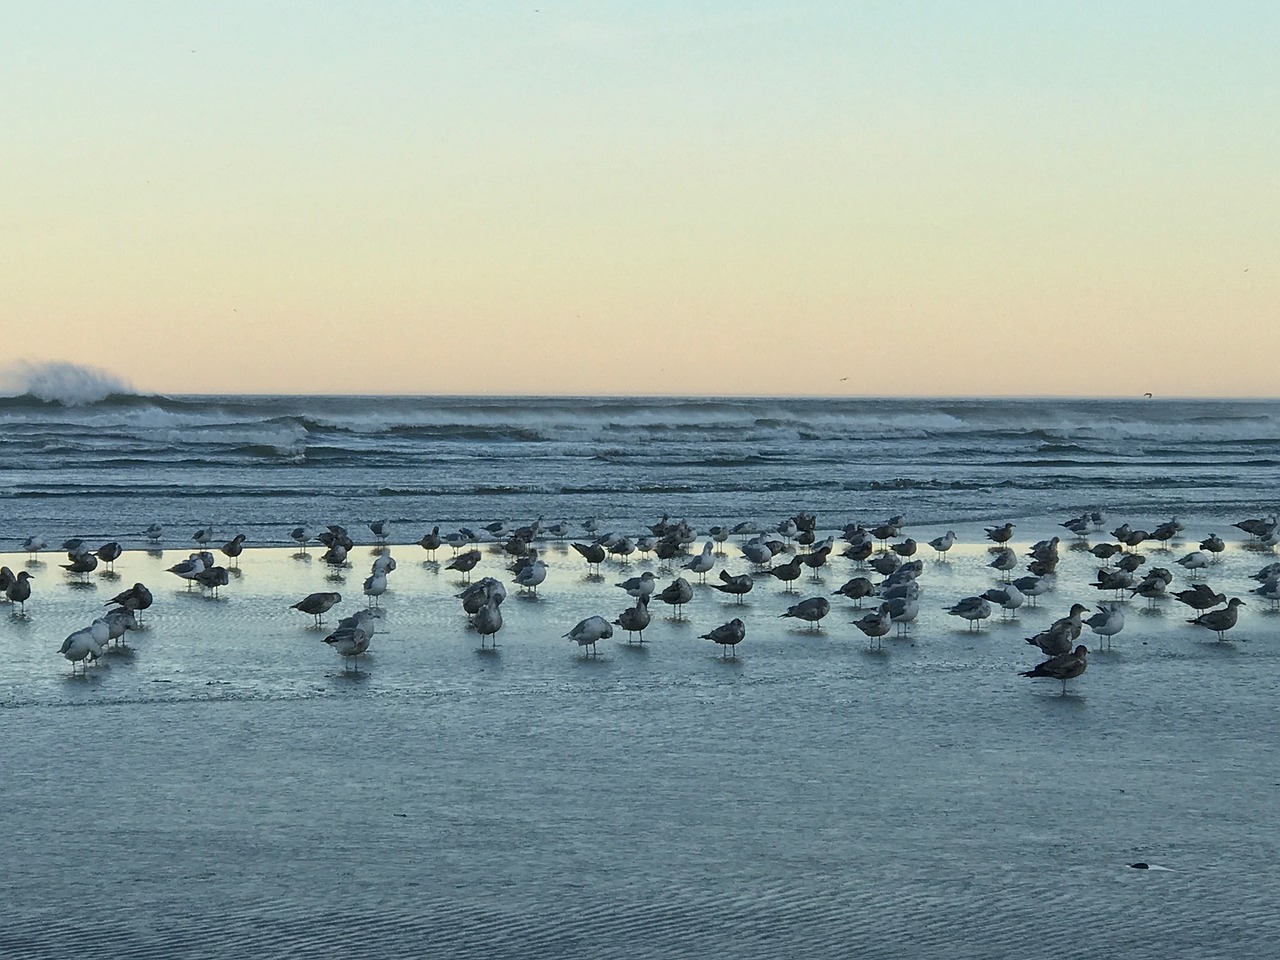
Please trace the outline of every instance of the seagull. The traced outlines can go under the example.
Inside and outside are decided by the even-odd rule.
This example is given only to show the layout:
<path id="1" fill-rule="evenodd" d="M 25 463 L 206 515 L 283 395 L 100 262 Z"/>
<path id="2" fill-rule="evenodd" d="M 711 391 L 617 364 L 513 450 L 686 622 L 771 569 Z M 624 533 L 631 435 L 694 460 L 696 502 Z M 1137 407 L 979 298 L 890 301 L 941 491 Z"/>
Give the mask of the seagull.
<path id="1" fill-rule="evenodd" d="M 934 538 L 929 541 L 929 546 L 935 550 L 938 559 L 942 559 L 951 548 L 957 540 L 954 531 L 948 530 L 945 535 Z"/>
<path id="2" fill-rule="evenodd" d="M 5 589 L 5 595 L 8 600 L 19 605 L 21 614 L 25 614 L 25 602 L 30 598 L 32 574 L 24 570 L 17 573 L 14 579 Z"/>
<path id="3" fill-rule="evenodd" d="M 1068 616 L 1056 620 L 1045 630 L 1026 640 L 1027 643 L 1039 647 L 1046 656 L 1053 657 L 1063 656 L 1070 652 L 1072 643 L 1078 640 L 1083 629 L 1083 614 L 1088 613 L 1088 608 L 1081 604 L 1077 603 L 1072 605 Z"/>
<path id="4" fill-rule="evenodd" d="M 77 662 L 86 667 L 85 660 L 97 660 L 103 654 L 100 637 L 106 637 L 107 631 L 104 624 L 95 631 L 96 624 L 100 621 L 95 621 L 95 625 L 83 628 L 72 633 L 64 641 L 59 651 L 72 665 L 74 675 Z"/>
<path id="5" fill-rule="evenodd" d="M 872 595 L 875 591 L 875 587 L 868 578 L 859 576 L 851 579 L 841 586 L 838 590 L 834 591 L 832 595 L 841 595 L 855 601 L 855 606 L 860 608 L 862 599 Z"/>
<path id="6" fill-rule="evenodd" d="M 726 657 L 731 651 L 736 658 L 736 646 L 745 638 L 745 623 L 740 619 L 736 618 L 711 630 L 708 634 L 704 634 L 699 638 L 712 640 L 722 646 L 722 657 Z"/>
<path id="7" fill-rule="evenodd" d="M 792 583 L 800 578 L 802 571 L 800 556 L 796 556 L 786 563 L 773 567 L 764 573 L 784 583 L 784 592 L 793 592 Z"/>
<path id="8" fill-rule="evenodd" d="M 470 579 L 470 572 L 479 562 L 482 558 L 480 551 L 475 549 L 471 549 L 466 552 L 456 556 L 447 564 L 445 569 L 450 570 L 455 570 L 466 575 L 468 582 Z"/>
<path id="9" fill-rule="evenodd" d="M 1225 542 L 1215 534 L 1211 534 L 1206 539 L 1200 542 L 1200 549 L 1208 552 L 1213 555 L 1210 562 L 1216 562 L 1226 546 Z"/>
<path id="10" fill-rule="evenodd" d="M 615 585 L 625 590 L 630 597 L 638 598 L 642 595 L 652 595 L 656 586 L 654 573 L 647 571 L 642 574 L 628 579 Z"/>
<path id="11" fill-rule="evenodd" d="M 587 561 L 589 574 L 593 565 L 599 572 L 599 565 L 606 559 L 606 550 L 600 543 L 584 544 L 574 542 L 570 545 Z"/>
<path id="12" fill-rule="evenodd" d="M 1066 681 L 1080 676 L 1087 667 L 1087 648 L 1083 645 L 1078 645 L 1073 651 L 1048 659 L 1029 671 L 1025 671 L 1020 675 L 1033 678 L 1044 677 L 1062 681 L 1062 694 L 1065 695 Z"/>
<path id="13" fill-rule="evenodd" d="M 1249 519 L 1233 524 L 1237 528 L 1249 534 L 1252 539 L 1259 539 L 1264 538 L 1276 531 L 1278 524 L 1277 515 L 1273 514 L 1263 519 Z"/>
<path id="14" fill-rule="evenodd" d="M 969 629 L 976 630 L 981 630 L 981 621 L 989 617 L 992 612 L 991 603 L 981 596 L 971 596 L 962 599 L 952 606 L 947 612 L 968 621 Z"/>
<path id="15" fill-rule="evenodd" d="M 386 518 L 368 523 L 368 526 L 377 541 L 381 543 L 386 543 L 390 534 L 390 528 L 388 520 Z"/>
<path id="16" fill-rule="evenodd" d="M 307 545 L 312 538 L 310 531 L 304 526 L 298 526 L 291 531 L 290 536 L 299 546 L 301 552 L 305 554 Z"/>
<path id="17" fill-rule="evenodd" d="M 730 575 L 726 570 L 720 570 L 720 577 L 723 583 L 712 584 L 712 588 L 724 593 L 736 597 L 738 603 L 742 603 L 742 597 L 753 589 L 754 581 L 750 574 Z"/>
<path id="18" fill-rule="evenodd" d="M 500 608 L 501 600 L 500 596 L 496 594 L 491 594 L 484 605 L 477 610 L 473 623 L 482 640 L 482 650 L 485 646 L 485 637 L 492 637 L 493 648 L 496 649 L 496 635 L 503 626 L 503 620 Z"/>
<path id="19" fill-rule="evenodd" d="M 611 638 L 613 634 L 612 625 L 604 618 L 600 616 L 592 616 L 581 621 L 563 636 L 573 642 L 577 642 L 587 655 L 592 656 L 596 654 L 596 644 L 599 640 Z M 590 647 L 590 651 L 585 651 L 586 647 Z"/>
<path id="20" fill-rule="evenodd" d="M 1105 638 L 1108 651 L 1110 649 L 1111 639 L 1123 629 L 1125 622 L 1125 616 L 1122 607 L 1117 604 L 1099 605 L 1098 612 L 1084 621 L 1094 634 Z"/>
<path id="21" fill-rule="evenodd" d="M 860 619 L 851 623 L 869 638 L 876 640 L 876 649 L 882 649 L 881 640 L 891 630 L 891 618 L 890 605 L 886 603 L 881 605 L 876 613 L 869 613 Z"/>
<path id="22" fill-rule="evenodd" d="M 983 598 L 999 606 L 1004 612 L 1005 617 L 1012 615 L 1024 602 L 1024 596 L 1015 583 L 1007 583 L 1001 586 L 991 588 L 982 594 Z"/>
<path id="23" fill-rule="evenodd" d="M 316 592 L 308 595 L 290 607 L 315 618 L 315 626 L 322 625 L 322 615 L 342 600 L 341 594 L 337 592 Z"/>
<path id="24" fill-rule="evenodd" d="M 1244 605 L 1244 601 L 1238 598 L 1232 598 L 1225 608 L 1209 611 L 1196 618 L 1188 620 L 1188 623 L 1204 627 L 1215 632 L 1219 641 L 1223 641 L 1225 632 L 1236 625 L 1238 617 L 1238 607 Z"/>
<path id="25" fill-rule="evenodd" d="M 1253 588 L 1249 591 L 1270 602 L 1272 609 L 1277 609 L 1280 605 L 1280 578 L 1276 579 L 1270 579 L 1257 588 Z"/>
<path id="26" fill-rule="evenodd" d="M 1226 602 L 1225 594 L 1215 593 L 1207 584 L 1201 583 L 1173 594 L 1175 599 L 1197 610 L 1206 610 Z"/>
<path id="27" fill-rule="evenodd" d="M 361 618 L 347 618 L 355 621 L 346 625 L 341 624 L 322 641 L 327 644 L 344 658 L 344 671 L 350 661 L 367 651 L 373 631 L 372 623 Z M 355 661 L 355 670 L 359 670 L 358 661 Z"/>
<path id="28" fill-rule="evenodd" d="M 388 581 L 386 573 L 375 570 L 365 580 L 363 584 L 363 594 L 369 598 L 369 606 L 380 606 L 380 597 L 387 591 Z"/>
<path id="29" fill-rule="evenodd" d="M 1006 548 L 1001 548 L 988 566 L 1000 572 L 1004 580 L 1008 582 L 1010 573 L 1018 564 L 1018 556 L 1012 549 Z"/>
<path id="30" fill-rule="evenodd" d="M 1029 606 L 1037 606 L 1036 598 L 1050 589 L 1050 583 L 1045 577 L 1033 576 L 1025 576 L 1013 581 L 1013 585 L 1019 590 L 1027 601 Z"/>
<path id="31" fill-rule="evenodd" d="M 44 537 L 38 536 L 29 536 L 22 542 L 21 546 L 22 550 L 28 554 L 33 556 L 48 546 L 48 542 Z"/>
<path id="32" fill-rule="evenodd" d="M 1123 553 L 1123 546 L 1117 543 L 1103 542 L 1095 545 L 1087 551 L 1098 559 L 1104 560 L 1108 560 L 1113 556 Z"/>
<path id="33" fill-rule="evenodd" d="M 106 605 L 116 604 L 125 610 L 138 614 L 140 619 L 141 612 L 147 609 L 152 605 L 153 599 L 151 592 L 143 583 L 137 582 L 130 588 L 122 592 L 108 601 Z"/>
<path id="34" fill-rule="evenodd" d="M 434 559 L 436 550 L 441 546 L 443 541 L 439 534 L 439 525 L 432 527 L 432 530 L 419 539 L 418 544 L 430 554 L 430 559 Z"/>
<path id="35" fill-rule="evenodd" d="M 107 570 L 112 570 L 114 562 L 123 554 L 123 546 L 117 541 L 109 541 L 101 546 L 95 553 L 99 560 L 106 564 Z"/>
<path id="36" fill-rule="evenodd" d="M 202 547 L 207 545 L 213 537 L 213 530 L 212 526 L 207 526 L 197 530 L 193 535 L 191 539 Z"/>
<path id="37" fill-rule="evenodd" d="M 144 532 L 145 537 L 152 543 L 159 542 L 163 536 L 163 525 L 156 523 L 152 523 Z"/>
<path id="38" fill-rule="evenodd" d="M 683 569 L 687 569 L 699 575 L 700 581 L 705 582 L 705 575 L 714 567 L 715 559 L 713 552 L 714 542 L 709 539 L 704 545 L 702 552 L 687 563 L 683 565 Z"/>
<path id="39" fill-rule="evenodd" d="M 909 624 L 915 621 L 919 611 L 919 601 L 913 597 L 904 597 L 890 600 L 887 604 L 882 604 L 882 609 L 887 605 L 890 621 L 898 626 L 899 636 L 904 635 L 909 628 Z"/>
<path id="40" fill-rule="evenodd" d="M 71 574 L 83 577 L 98 567 L 98 559 L 94 554 L 82 551 L 68 554 L 70 563 L 60 565 Z"/>
<path id="41" fill-rule="evenodd" d="M 499 581 L 492 577 L 486 577 L 468 586 L 460 593 L 456 595 L 462 602 L 464 612 L 470 617 L 475 617 L 483 606 L 493 599 L 499 604 L 505 601 L 507 594 L 505 586 Z"/>
<path id="42" fill-rule="evenodd" d="M 1206 554 L 1198 550 L 1190 553 L 1176 560 L 1175 562 L 1190 572 L 1194 577 L 1196 570 L 1201 570 L 1208 566 L 1210 561 Z"/>
<path id="43" fill-rule="evenodd" d="M 756 567 L 764 567 L 771 564 L 774 555 L 772 551 L 763 541 L 755 540 L 742 542 L 741 551 L 746 559 Z"/>
<path id="44" fill-rule="evenodd" d="M 547 574 L 547 568 L 545 562 L 538 558 L 520 568 L 513 581 L 523 589 L 532 591 L 536 593 L 538 585 L 545 581 Z"/>
<path id="45" fill-rule="evenodd" d="M 635 606 L 622 611 L 613 623 L 622 627 L 628 634 L 628 643 L 631 644 L 631 634 L 635 633 L 639 635 L 639 643 L 644 644 L 643 631 L 650 624 L 651 618 L 648 610 L 649 596 L 643 595 L 636 599 Z"/>
<path id="46" fill-rule="evenodd" d="M 693 589 L 690 583 L 682 577 L 679 577 L 657 594 L 658 599 L 674 607 L 677 619 L 682 617 L 682 607 L 693 598 Z"/>
<path id="47" fill-rule="evenodd" d="M 122 608 L 117 608 L 107 612 L 94 623 L 100 622 L 105 624 L 107 628 L 107 642 L 119 641 L 128 630 L 135 630 L 139 628 L 139 624 L 132 612 Z"/>
<path id="48" fill-rule="evenodd" d="M 1013 534 L 1014 524 L 1010 521 L 1001 526 L 990 528 L 986 528 L 986 534 L 987 538 L 998 544 L 1003 544 L 1010 540 Z"/>
<path id="49" fill-rule="evenodd" d="M 321 556 L 321 560 L 335 567 L 340 567 L 346 564 L 348 551 L 348 548 L 339 542 L 335 541 L 328 545 L 327 551 Z"/>
<path id="50" fill-rule="evenodd" d="M 221 550 L 225 556 L 236 561 L 236 566 L 238 569 L 238 559 L 243 550 L 243 545 L 246 539 L 245 534 L 237 534 L 233 539 L 222 545 Z"/>
<path id="51" fill-rule="evenodd" d="M 378 554 L 373 561 L 371 567 L 371 572 L 385 574 L 389 574 L 397 568 L 397 563 L 395 559 L 392 555 L 389 547 L 384 547 L 382 552 Z"/>
<path id="52" fill-rule="evenodd" d="M 815 629 L 819 626 L 820 621 L 830 612 L 830 602 L 824 597 L 818 596 L 808 598 L 790 607 L 780 618 L 794 618 L 806 621 Z"/>
<path id="53" fill-rule="evenodd" d="M 218 588 L 229 583 L 229 572 L 221 566 L 204 566 L 192 579 L 199 583 L 203 589 L 211 590 L 211 594 L 215 599 L 218 594 Z"/>

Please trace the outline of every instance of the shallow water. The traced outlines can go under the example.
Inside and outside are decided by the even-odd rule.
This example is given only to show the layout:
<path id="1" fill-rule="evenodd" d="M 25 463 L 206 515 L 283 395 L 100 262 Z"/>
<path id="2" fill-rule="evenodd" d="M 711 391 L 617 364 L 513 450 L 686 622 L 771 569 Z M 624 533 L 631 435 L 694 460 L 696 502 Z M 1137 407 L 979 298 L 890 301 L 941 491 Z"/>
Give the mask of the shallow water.
<path id="1" fill-rule="evenodd" d="M 383 625 L 357 672 L 345 668 L 291 604 L 311 590 L 340 589 L 346 600 L 328 618 L 357 609 L 368 556 L 362 548 L 337 583 L 321 563 L 278 550 L 250 550 L 221 601 L 187 593 L 164 569 L 184 554 L 125 554 L 119 576 L 72 588 L 55 567 L 40 567 L 28 618 L 0 608 L 0 721 L 5 731 L 0 801 L 11 816 L 1 888 L 0 956 L 177 956 L 776 957 L 780 956 L 1139 957 L 1273 956 L 1277 932 L 1277 763 L 1275 615 L 1253 603 L 1226 644 L 1187 624 L 1180 604 L 1129 604 L 1127 628 L 1070 688 L 1017 676 L 1039 659 L 1022 639 L 1091 594 L 1092 557 L 1065 549 L 1057 589 L 1011 622 L 968 635 L 943 606 L 988 584 L 986 547 L 968 540 L 946 564 L 926 563 L 921 617 L 911 636 L 870 652 L 843 599 L 817 632 L 778 617 L 796 598 L 763 580 L 741 607 L 701 586 L 682 621 L 657 606 L 643 649 L 612 638 L 589 660 L 560 635 L 587 614 L 617 615 L 627 599 L 612 583 L 647 566 L 606 566 L 603 583 L 588 579 L 577 555 L 553 547 L 541 598 L 509 597 L 498 651 L 482 654 L 452 595 L 459 586 L 415 547 L 399 547 Z M 57 645 L 135 578 L 151 585 L 157 601 L 128 647 L 73 679 Z M 1234 543 L 1210 580 L 1239 592 L 1266 556 Z M 700 634 L 738 614 L 749 624 L 739 657 L 726 661 Z M 840 559 L 798 594 L 831 593 L 853 570 Z M 504 576 L 495 553 L 475 573 Z M 1141 860 L 1169 870 L 1131 870 Z"/>

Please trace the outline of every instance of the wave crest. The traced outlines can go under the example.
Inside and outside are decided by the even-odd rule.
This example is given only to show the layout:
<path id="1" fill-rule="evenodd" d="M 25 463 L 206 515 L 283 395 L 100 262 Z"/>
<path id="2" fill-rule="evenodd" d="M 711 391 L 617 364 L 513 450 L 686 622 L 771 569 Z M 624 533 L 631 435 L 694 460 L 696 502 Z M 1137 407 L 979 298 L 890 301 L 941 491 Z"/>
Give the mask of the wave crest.
<path id="1" fill-rule="evenodd" d="M 95 404 L 114 396 L 136 394 L 135 390 L 125 381 L 104 369 L 65 362 L 32 363 L 27 361 L 17 361 L 0 368 L 0 395 L 11 397 L 29 397 L 39 401 L 69 407 Z"/>

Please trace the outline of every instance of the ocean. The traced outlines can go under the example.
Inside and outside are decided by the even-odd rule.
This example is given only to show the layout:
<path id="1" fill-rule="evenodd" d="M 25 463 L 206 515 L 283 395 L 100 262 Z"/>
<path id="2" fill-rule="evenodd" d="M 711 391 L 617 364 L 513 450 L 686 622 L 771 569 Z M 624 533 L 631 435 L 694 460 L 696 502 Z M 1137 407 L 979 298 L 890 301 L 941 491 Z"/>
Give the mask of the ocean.
<path id="1" fill-rule="evenodd" d="M 26 611 L 0 606 L 0 802 L 8 815 L 0 893 L 0 957 L 947 957 L 1272 957 L 1280 926 L 1277 614 L 1248 590 L 1272 554 L 1230 525 L 1275 512 L 1280 406 L 1274 401 L 1007 399 L 160 397 L 65 383 L 0 400 L 0 564 L 35 574 Z M 741 605 L 711 589 L 719 571 L 749 572 L 735 536 L 707 579 L 639 554 L 594 576 L 564 540 L 540 544 L 550 573 L 536 596 L 521 593 L 493 543 L 473 574 L 501 578 L 509 589 L 497 651 L 482 651 L 455 598 L 465 580 L 415 543 L 428 529 L 544 519 L 638 535 L 664 515 L 706 527 L 752 520 L 767 530 L 801 509 L 816 514 L 820 535 L 901 513 L 924 561 L 919 619 L 877 649 L 849 622 L 869 612 L 832 593 L 859 570 L 838 555 L 790 592 L 763 576 Z M 1222 644 L 1175 601 L 1124 600 L 1128 621 L 1107 652 L 1085 628 L 1090 668 L 1066 686 L 1019 676 L 1041 658 L 1024 640 L 1080 602 L 1092 607 L 1113 597 L 1089 585 L 1101 564 L 1086 550 L 1122 521 L 1148 529 L 1174 516 L 1186 528 L 1170 545 L 1142 544 L 1147 564 L 1174 568 L 1178 588 L 1194 579 L 1174 562 L 1212 532 L 1228 541 L 1206 582 L 1248 604 Z M 1062 558 L 1050 593 L 973 633 L 946 609 L 996 582 L 984 528 L 1010 521 L 1020 557 L 1039 538 L 1062 535 Z M 347 666 L 292 604 L 312 591 L 343 593 L 329 621 L 367 605 L 361 586 L 378 552 L 367 522 L 389 519 L 395 569 L 369 653 Z M 682 572 L 696 590 L 682 616 L 656 604 L 645 644 L 628 644 L 620 628 L 589 658 L 563 635 L 590 614 L 615 618 L 631 601 L 613 584 L 648 569 L 664 584 Z M 156 601 L 126 645 L 74 675 L 58 646 L 135 580 L 149 584 Z M 216 599 L 169 574 L 207 524 L 219 542 L 243 531 L 249 547 Z M 67 576 L 56 545 L 67 536 L 124 543 L 115 571 Z M 298 551 L 289 530 L 343 523 L 359 544 L 342 567 Z M 817 629 L 781 615 L 802 597 L 829 596 L 833 610 Z M 737 615 L 748 635 L 730 659 L 702 635 Z M 1078 541 L 1058 524 L 1087 510 L 1103 510 L 1107 522 Z M 943 561 L 923 544 L 950 528 L 959 541 Z M 33 559 L 17 545 L 37 533 L 53 545 Z M 159 544 L 141 534 L 152 522 L 166 527 Z"/>
<path id="2" fill-rule="evenodd" d="M 597 517 L 607 527 L 634 530 L 666 513 L 702 527 L 734 518 L 770 519 L 804 508 L 832 527 L 904 513 L 913 525 L 944 526 L 1046 516 L 1063 519 L 1087 509 L 1147 517 L 1244 516 L 1274 502 L 1280 455 L 1280 402 L 1215 400 L 355 397 L 172 397 L 98 393 L 76 384 L 62 384 L 60 393 L 0 399 L 0 498 L 7 528 L 24 536 L 111 538 L 136 543 L 146 526 L 236 528 L 255 544 L 284 544 L 292 526 L 388 520 L 401 527 Z"/>

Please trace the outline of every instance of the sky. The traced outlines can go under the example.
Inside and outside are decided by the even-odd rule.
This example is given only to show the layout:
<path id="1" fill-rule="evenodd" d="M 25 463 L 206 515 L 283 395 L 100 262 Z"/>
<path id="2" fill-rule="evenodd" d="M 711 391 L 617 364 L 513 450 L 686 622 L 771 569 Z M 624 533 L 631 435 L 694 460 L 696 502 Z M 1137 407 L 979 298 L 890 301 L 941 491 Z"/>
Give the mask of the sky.
<path id="1" fill-rule="evenodd" d="M 1264 2 L 708 2 L 323 2 L 0 2 L 0 87 L 0 361 L 65 362 L 108 370 L 142 390 L 172 393 L 1091 395 L 1277 396 L 1280 342 L 1280 17 Z"/>

